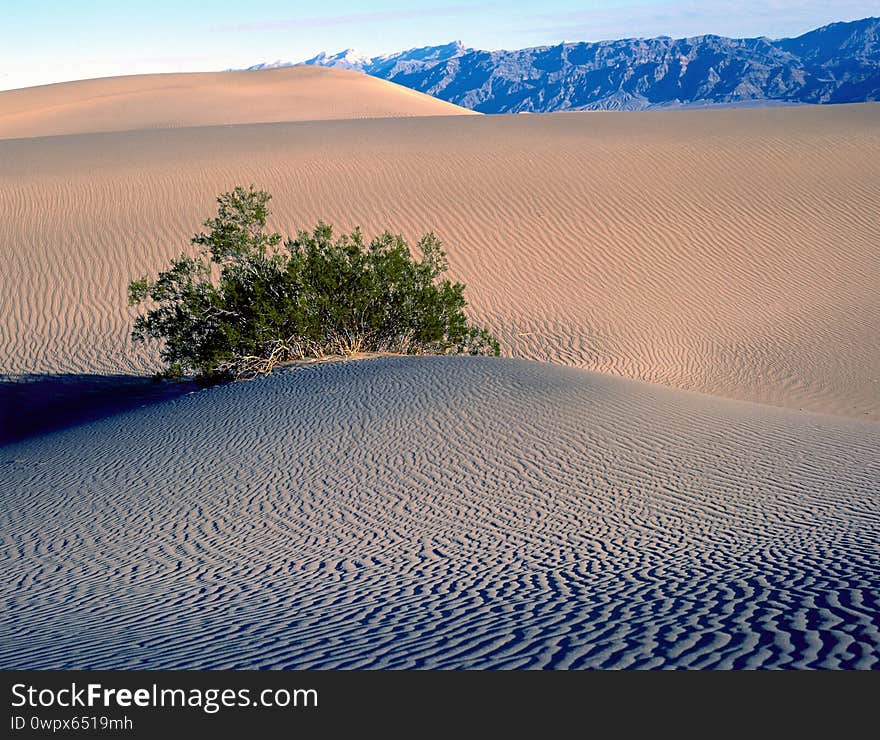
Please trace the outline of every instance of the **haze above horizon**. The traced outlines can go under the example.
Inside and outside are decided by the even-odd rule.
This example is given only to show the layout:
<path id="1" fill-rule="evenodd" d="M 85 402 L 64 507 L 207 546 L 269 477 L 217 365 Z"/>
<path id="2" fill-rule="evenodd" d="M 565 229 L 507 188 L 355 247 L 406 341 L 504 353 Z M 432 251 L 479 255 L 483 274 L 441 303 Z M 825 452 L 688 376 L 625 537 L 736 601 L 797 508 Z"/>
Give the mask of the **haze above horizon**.
<path id="1" fill-rule="evenodd" d="M 35 0 L 4 8 L 4 22 L 0 37 L 0 90 L 97 77 L 167 72 L 219 71 L 279 59 L 302 61 L 323 51 L 334 53 L 350 47 L 371 56 L 460 39 L 468 47 L 487 49 L 516 49 L 569 41 L 593 41 L 622 38 L 666 36 L 681 37 L 711 33 L 731 37 L 792 37 L 830 22 L 854 20 L 876 14 L 876 2 L 843 0 L 832 7 L 824 0 L 719 0 L 715 2 L 652 0 L 547 0 L 538 8 L 524 1 L 465 3 L 447 0 L 378 1 L 367 4 L 353 0 L 334 0 L 321 4 L 269 0 L 248 8 L 230 0 L 175 2 L 168 0 L 119 4 L 112 0 L 62 2 Z"/>

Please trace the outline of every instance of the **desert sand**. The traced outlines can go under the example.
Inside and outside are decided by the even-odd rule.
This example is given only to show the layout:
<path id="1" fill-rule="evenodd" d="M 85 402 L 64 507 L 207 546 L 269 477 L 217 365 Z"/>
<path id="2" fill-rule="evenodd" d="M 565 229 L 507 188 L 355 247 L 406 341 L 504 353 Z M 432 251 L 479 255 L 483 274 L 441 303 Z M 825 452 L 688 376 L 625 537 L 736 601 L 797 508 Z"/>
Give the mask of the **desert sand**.
<path id="1" fill-rule="evenodd" d="M 77 81 L 19 89 L 0 93 L 0 138 L 37 137 L 80 133 L 289 121 L 432 115 L 479 115 L 474 112 L 387 81 L 350 71 L 308 66 L 249 72 L 193 73 L 138 75 Z"/>
<path id="2" fill-rule="evenodd" d="M 1 448 L 2 531 L 0 667 L 61 668 L 877 668 L 880 661 L 878 538 L 880 527 L 880 424 L 729 401 L 537 362 L 497 358 L 377 358 L 312 366 L 258 380 L 210 389 Z"/>
<path id="3" fill-rule="evenodd" d="M 465 282 L 473 316 L 499 333 L 506 356 L 539 359 L 737 399 L 880 420 L 880 254 L 876 213 L 880 199 L 880 104 L 805 108 L 504 116 L 460 116 L 288 123 L 95 134 L 0 141 L 0 261 L 4 266 L 4 289 L 0 295 L 0 371 L 8 373 L 143 373 L 156 369 L 155 352 L 139 351 L 127 342 L 132 316 L 126 305 L 127 281 L 164 267 L 215 210 L 215 195 L 238 184 L 254 184 L 273 193 L 273 226 L 287 235 L 323 219 L 342 230 L 361 225 L 368 235 L 389 227 L 413 240 L 433 228 L 445 243 L 454 277 Z"/>
<path id="4" fill-rule="evenodd" d="M 292 118 L 358 118 L 253 123 L 238 91 L 221 100 L 204 120 L 182 102 L 159 120 L 157 103 L 102 117 L 87 99 L 68 116 L 0 96 L 0 266 L 0 420 L 1 668 L 875 668 L 880 667 L 880 337 L 880 256 L 877 215 L 880 198 L 880 106 L 499 116 L 437 115 L 422 99 L 346 75 L 328 75 L 316 86 L 319 102 L 271 109 Z M 322 219 L 340 229 L 395 230 L 414 240 L 431 228 L 444 240 L 455 278 L 466 282 L 471 314 L 499 334 L 505 358 L 384 357 L 287 369 L 269 378 L 209 389 L 151 384 L 146 376 L 160 367 L 155 349 L 131 346 L 127 282 L 163 268 L 214 210 L 217 193 L 251 183 L 274 194 L 272 226 L 289 235 Z"/>

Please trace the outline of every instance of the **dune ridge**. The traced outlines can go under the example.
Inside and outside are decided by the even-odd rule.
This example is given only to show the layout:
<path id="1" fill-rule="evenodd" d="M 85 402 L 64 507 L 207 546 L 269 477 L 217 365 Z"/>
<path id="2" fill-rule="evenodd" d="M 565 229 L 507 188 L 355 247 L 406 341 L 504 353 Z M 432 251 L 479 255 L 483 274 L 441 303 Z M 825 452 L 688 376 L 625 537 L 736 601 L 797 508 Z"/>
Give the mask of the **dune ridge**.
<path id="1" fill-rule="evenodd" d="M 254 183 L 274 194 L 272 226 L 287 234 L 323 219 L 341 229 L 397 229 L 413 240 L 431 228 L 444 240 L 455 278 L 465 281 L 473 315 L 500 336 L 505 354 L 579 367 L 726 397 L 874 420 L 880 419 L 880 254 L 876 216 L 880 199 L 880 104 L 808 108 L 425 118 L 287 123 L 98 134 L 0 141 L 0 258 L 5 286 L 0 293 L 0 371 L 7 373 L 146 373 L 157 369 L 156 355 L 127 343 L 132 316 L 125 304 L 127 280 L 165 267 L 214 209 L 215 195 L 236 185 Z"/>
<path id="2" fill-rule="evenodd" d="M 366 118 L 431 115 L 479 115 L 474 112 L 390 82 L 347 70 L 312 67 L 293 67 L 258 71 L 136 75 L 67 82 L 0 92 L 0 138 L 36 137 L 98 132 L 286 121 Z"/>
<path id="3" fill-rule="evenodd" d="M 488 358 L 381 358 L 347 363 L 319 364 L 248 383 L 219 387 L 1 448 L 0 593 L 5 617 L 0 638 L 0 668 L 877 668 L 880 657 L 880 542 L 880 426 L 873 423 L 729 401 L 542 363 Z"/>

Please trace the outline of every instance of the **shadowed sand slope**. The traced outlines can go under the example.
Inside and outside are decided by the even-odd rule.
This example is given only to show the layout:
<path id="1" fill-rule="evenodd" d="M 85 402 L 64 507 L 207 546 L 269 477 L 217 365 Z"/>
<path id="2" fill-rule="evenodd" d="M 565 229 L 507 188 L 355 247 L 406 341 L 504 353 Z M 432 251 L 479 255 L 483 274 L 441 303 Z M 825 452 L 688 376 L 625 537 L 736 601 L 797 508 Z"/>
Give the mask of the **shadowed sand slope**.
<path id="1" fill-rule="evenodd" d="M 79 133 L 285 121 L 436 115 L 476 115 L 472 111 L 389 82 L 355 72 L 317 67 L 296 67 L 266 71 L 141 75 L 76 81 L 0 92 L 0 138 L 35 137 Z"/>
<path id="2" fill-rule="evenodd" d="M 11 373 L 139 374 L 156 369 L 155 355 L 127 344 L 132 316 L 126 305 L 126 281 L 165 266 L 214 210 L 217 193 L 251 182 L 273 193 L 274 227 L 288 234 L 321 218 L 345 230 L 359 224 L 370 234 L 390 226 L 412 239 L 433 228 L 445 242 L 455 277 L 466 282 L 473 315 L 500 334 L 505 354 L 550 361 L 728 397 L 880 420 L 880 251 L 877 216 L 880 205 L 880 105 L 751 110 L 448 117 L 275 124 L 72 136 L 0 142 L 0 371 Z"/>
<path id="3" fill-rule="evenodd" d="M 777 667 L 876 668 L 880 659 L 880 497 L 880 425 L 730 401 L 540 363 L 479 358 L 379 358 L 356 362 L 314 365 L 265 379 L 208 390 L 0 449 L 3 627 L 0 650 L 2 668 L 518 668 Z"/>

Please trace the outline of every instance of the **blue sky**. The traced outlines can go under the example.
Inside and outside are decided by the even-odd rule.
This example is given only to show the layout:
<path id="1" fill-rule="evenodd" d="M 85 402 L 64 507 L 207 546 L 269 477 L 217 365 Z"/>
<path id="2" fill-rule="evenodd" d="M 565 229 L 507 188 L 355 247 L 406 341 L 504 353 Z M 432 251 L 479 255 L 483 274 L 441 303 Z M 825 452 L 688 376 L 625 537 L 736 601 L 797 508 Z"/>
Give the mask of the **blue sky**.
<path id="1" fill-rule="evenodd" d="M 246 66 L 262 61 L 301 60 L 324 50 L 333 52 L 352 47 L 371 55 L 455 40 L 483 49 L 517 48 L 571 41 L 659 35 L 682 36 L 713 33 L 730 36 L 791 36 L 835 20 L 850 20 L 879 14 L 877 1 L 845 0 L 695 0 L 508 0 L 504 2 L 462 2 L 458 0 L 419 0 L 294 2 L 274 0 L 246 3 L 237 0 L 0 0 L 0 90 L 74 79 L 153 72 L 204 71 Z"/>

